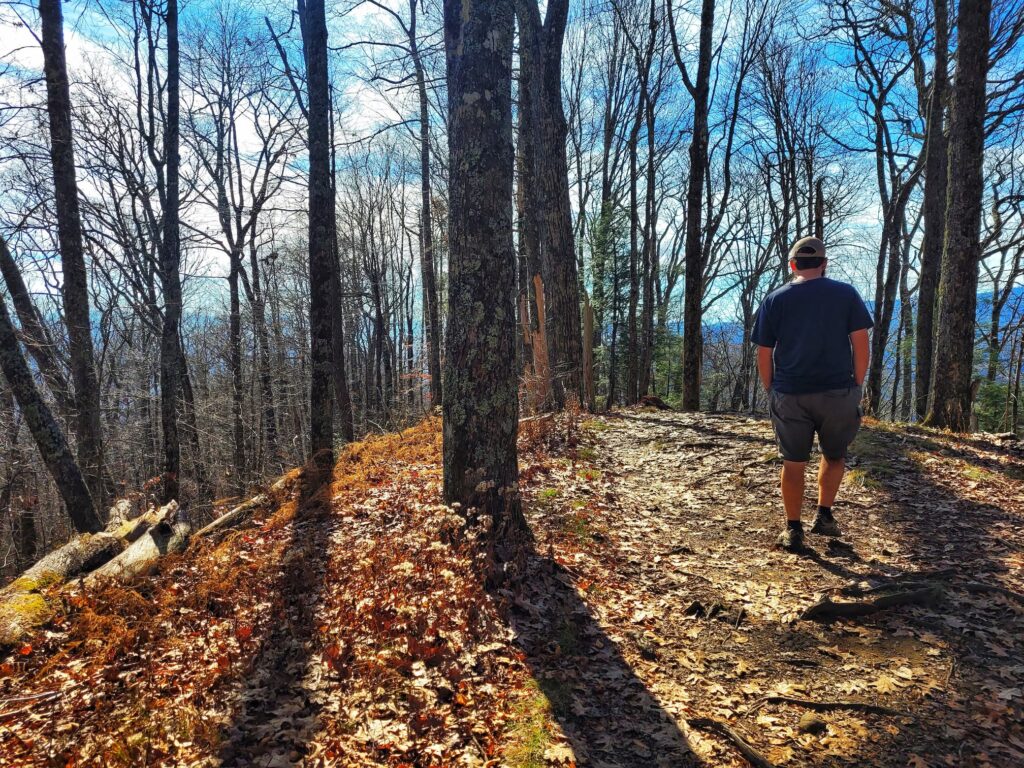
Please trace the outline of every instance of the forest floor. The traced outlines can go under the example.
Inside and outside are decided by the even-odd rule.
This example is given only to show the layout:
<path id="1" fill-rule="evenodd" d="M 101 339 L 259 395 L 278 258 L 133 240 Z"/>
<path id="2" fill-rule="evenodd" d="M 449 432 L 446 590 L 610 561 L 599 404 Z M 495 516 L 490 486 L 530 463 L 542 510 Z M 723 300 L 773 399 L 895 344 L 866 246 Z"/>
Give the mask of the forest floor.
<path id="1" fill-rule="evenodd" d="M 311 489 L 298 469 L 287 497 L 243 526 L 163 559 L 156 573 L 127 587 L 64 588 L 62 613 L 0 663 L 0 765 L 335 766 L 742 766 L 750 764 L 803 766 L 1018 766 L 1024 762 L 1024 453 L 1016 444 L 872 422 L 859 435 L 835 513 L 845 533 L 838 545 L 813 535 L 801 556 L 772 548 L 781 524 L 776 455 L 768 422 L 737 416 L 630 410 L 605 417 L 528 420 L 521 433 L 521 485 L 532 534 L 521 591 L 485 590 L 452 512 L 441 505 L 438 420 L 346 448 L 328 485 Z M 823 597 L 882 609 L 830 621 Z"/>

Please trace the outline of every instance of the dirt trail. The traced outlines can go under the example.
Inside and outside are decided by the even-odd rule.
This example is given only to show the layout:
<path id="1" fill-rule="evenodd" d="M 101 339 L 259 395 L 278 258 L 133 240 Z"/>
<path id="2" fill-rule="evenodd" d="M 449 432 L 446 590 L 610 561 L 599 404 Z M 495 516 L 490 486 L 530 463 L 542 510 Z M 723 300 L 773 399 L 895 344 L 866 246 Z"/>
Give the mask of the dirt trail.
<path id="1" fill-rule="evenodd" d="M 748 764 L 720 734 L 684 723 L 700 716 L 721 720 L 776 765 L 1001 766 L 1024 765 L 1022 694 L 1024 673 L 1024 603 L 996 589 L 1024 592 L 1024 475 L 1018 450 L 909 428 L 865 427 L 852 450 L 851 467 L 834 511 L 844 533 L 840 547 L 809 534 L 809 552 L 798 557 L 772 548 L 782 520 L 777 488 L 778 461 L 767 422 L 735 416 L 630 411 L 584 423 L 582 444 L 560 470 L 528 483 L 532 524 L 552 547 L 596 627 L 582 633 L 619 652 L 627 668 L 647 698 L 645 715 L 596 720 L 581 697 L 579 679 L 593 673 L 585 646 L 561 629 L 553 709 L 581 766 L 681 764 L 688 743 L 691 763 L 718 766 Z M 897 607 L 863 617 L 826 623 L 799 618 L 819 598 L 865 601 L 891 592 L 890 579 L 905 579 L 917 573 L 898 593 L 922 589 L 941 600 Z M 838 590 L 857 582 L 870 593 L 850 598 Z M 815 486 L 809 472 L 807 514 L 813 510 Z"/>

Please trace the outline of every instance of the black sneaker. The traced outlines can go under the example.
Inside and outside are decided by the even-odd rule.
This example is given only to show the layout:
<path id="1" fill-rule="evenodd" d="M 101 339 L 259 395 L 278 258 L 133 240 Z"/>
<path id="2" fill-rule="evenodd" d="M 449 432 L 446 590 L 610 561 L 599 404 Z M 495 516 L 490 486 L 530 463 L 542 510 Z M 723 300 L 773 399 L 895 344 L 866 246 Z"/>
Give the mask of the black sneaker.
<path id="1" fill-rule="evenodd" d="M 819 509 L 816 514 L 811 527 L 810 532 L 814 534 L 832 537 L 837 537 L 841 536 L 841 531 L 830 510 Z"/>
<path id="2" fill-rule="evenodd" d="M 797 553 L 803 551 L 804 547 L 803 538 L 803 532 L 802 528 L 791 527 L 787 526 L 779 536 L 776 542 L 777 546 L 788 551 Z"/>

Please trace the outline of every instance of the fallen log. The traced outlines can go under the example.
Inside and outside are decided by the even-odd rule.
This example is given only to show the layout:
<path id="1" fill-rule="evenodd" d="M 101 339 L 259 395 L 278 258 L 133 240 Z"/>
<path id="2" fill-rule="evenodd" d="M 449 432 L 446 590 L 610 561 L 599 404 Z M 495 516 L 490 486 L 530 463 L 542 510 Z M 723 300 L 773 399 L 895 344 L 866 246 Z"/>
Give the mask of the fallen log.
<path id="1" fill-rule="evenodd" d="M 827 596 L 805 610 L 800 618 L 804 620 L 829 621 L 841 618 L 857 618 L 890 608 L 907 605 L 916 605 L 929 606 L 934 605 L 942 599 L 943 591 L 937 586 L 933 585 L 924 588 L 897 592 L 881 596 L 872 600 L 860 602 L 834 602 Z"/>
<path id="2" fill-rule="evenodd" d="M 99 580 L 106 579 L 126 581 L 148 571 L 164 555 L 183 551 L 188 543 L 192 529 L 188 516 L 176 501 L 172 501 L 160 509 L 155 523 L 141 536 L 116 556 L 100 567 L 90 572 L 85 579 L 86 586 L 94 586 Z"/>
<path id="3" fill-rule="evenodd" d="M 270 494 L 264 493 L 256 496 L 228 511 L 195 533 L 195 538 L 202 538 L 221 530 L 232 528 L 242 522 L 253 512 L 268 504 L 273 500 Z"/>
<path id="4" fill-rule="evenodd" d="M 229 510 L 216 519 L 193 534 L 193 538 L 204 538 L 217 532 L 235 527 L 246 520 L 255 512 L 263 508 L 280 502 L 282 493 L 289 490 L 302 475 L 301 471 L 297 473 L 293 472 L 282 476 L 272 485 L 268 491 L 257 495 Z"/>
<path id="5" fill-rule="evenodd" d="M 238 525 L 259 509 L 277 502 L 302 476 L 302 471 L 284 474 L 267 491 L 237 506 L 194 534 L 187 514 L 174 501 L 158 509 L 150 508 L 137 515 L 142 496 L 117 500 L 109 512 L 106 530 L 99 533 L 78 535 L 57 550 L 48 554 L 0 592 L 0 648 L 9 647 L 19 642 L 32 630 L 42 625 L 54 615 L 56 609 L 47 594 L 51 588 L 83 576 L 87 587 L 103 579 L 125 581 L 147 572 L 164 555 L 185 550 L 191 538 L 205 536 Z"/>
<path id="6" fill-rule="evenodd" d="M 131 501 L 119 500 L 110 511 L 107 530 L 93 534 L 79 534 L 62 546 L 42 558 L 16 579 L 0 591 L 0 648 L 12 646 L 21 640 L 28 632 L 44 623 L 54 615 L 55 606 L 51 605 L 45 593 L 51 588 L 93 571 L 119 556 L 157 522 L 158 514 L 156 510 L 148 510 L 133 518 L 127 516 L 136 509 Z"/>

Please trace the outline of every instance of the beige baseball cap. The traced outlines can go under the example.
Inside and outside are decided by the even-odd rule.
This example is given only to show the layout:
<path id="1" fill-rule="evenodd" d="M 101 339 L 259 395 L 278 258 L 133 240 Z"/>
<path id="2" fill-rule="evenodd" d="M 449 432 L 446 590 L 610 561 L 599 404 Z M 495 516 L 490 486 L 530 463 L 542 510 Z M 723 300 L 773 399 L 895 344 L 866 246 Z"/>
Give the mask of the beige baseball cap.
<path id="1" fill-rule="evenodd" d="M 795 242 L 789 252 L 789 258 L 793 259 L 797 257 L 826 257 L 826 252 L 825 245 L 821 239 L 813 236 L 807 236 Z"/>

